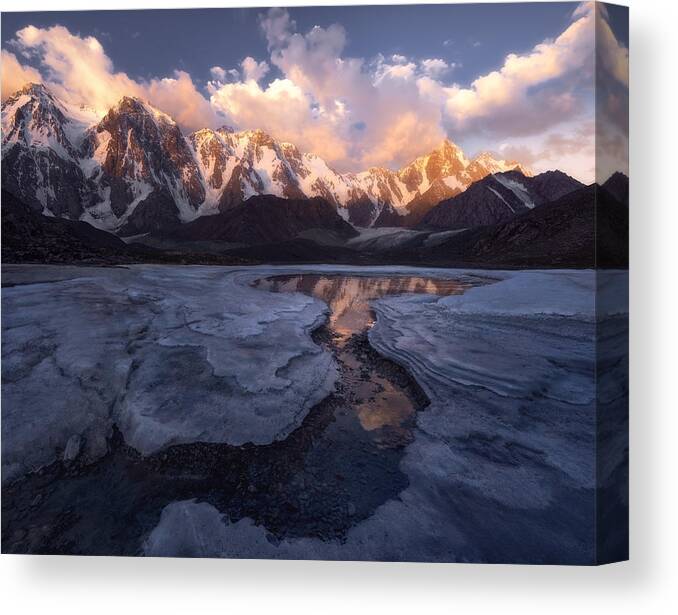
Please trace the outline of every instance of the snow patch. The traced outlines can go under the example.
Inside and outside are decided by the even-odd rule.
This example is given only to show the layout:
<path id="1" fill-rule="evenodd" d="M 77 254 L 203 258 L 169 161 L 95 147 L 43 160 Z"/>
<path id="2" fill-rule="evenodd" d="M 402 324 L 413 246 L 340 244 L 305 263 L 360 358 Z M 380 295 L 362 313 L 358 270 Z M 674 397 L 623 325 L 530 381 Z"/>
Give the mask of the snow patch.
<path id="1" fill-rule="evenodd" d="M 517 181 L 500 174 L 492 176 L 503 186 L 515 194 L 518 199 L 522 202 L 524 206 L 530 209 L 534 208 L 535 204 L 532 200 L 530 194 L 523 184 Z"/>
<path id="2" fill-rule="evenodd" d="M 490 191 L 498 197 L 507 207 L 512 213 L 516 213 L 513 207 L 509 204 L 499 192 L 493 188 L 488 186 L 488 190 Z"/>

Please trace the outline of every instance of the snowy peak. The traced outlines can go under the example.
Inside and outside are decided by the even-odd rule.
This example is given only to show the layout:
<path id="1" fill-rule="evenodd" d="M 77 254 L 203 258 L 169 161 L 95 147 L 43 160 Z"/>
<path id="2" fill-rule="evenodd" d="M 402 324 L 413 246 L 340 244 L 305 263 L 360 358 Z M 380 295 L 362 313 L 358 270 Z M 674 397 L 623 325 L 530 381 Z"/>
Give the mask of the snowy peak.
<path id="1" fill-rule="evenodd" d="M 86 219 L 96 226 L 119 229 L 124 233 L 142 232 L 159 224 L 169 224 L 194 218 L 198 208 L 205 198 L 202 175 L 193 155 L 193 151 L 177 125 L 170 117 L 137 98 L 123 97 L 104 117 L 97 125 L 88 130 L 81 151 L 81 166 L 97 187 L 97 206 L 88 211 Z"/>
<path id="2" fill-rule="evenodd" d="M 231 153 L 220 133 L 211 129 L 202 129 L 190 135 L 189 140 L 196 155 L 196 159 L 199 165 L 208 191 L 210 191 L 211 200 L 215 200 L 218 196 L 216 192 L 224 186 L 225 173 Z"/>
<path id="3" fill-rule="evenodd" d="M 176 122 L 168 115 L 159 110 L 148 103 L 136 97 L 124 96 L 120 100 L 109 112 L 109 114 L 118 115 L 122 115 L 130 117 L 138 117 L 143 121 L 150 119 L 159 127 L 165 124 L 176 126 Z"/>
<path id="4" fill-rule="evenodd" d="M 267 133 L 261 130 L 249 130 L 237 132 L 225 126 L 217 130 L 203 129 L 192 134 L 189 139 L 205 181 L 207 193 L 202 212 L 209 213 L 226 210 L 239 204 L 253 195 L 266 194 L 289 198 L 303 198 L 307 195 L 300 189 L 298 174 L 302 175 L 306 172 L 299 151 L 287 144 L 283 147 Z"/>
<path id="5" fill-rule="evenodd" d="M 518 164 L 497 160 L 488 153 L 481 154 L 470 162 L 461 148 L 447 138 L 429 154 L 418 158 L 392 175 L 394 179 L 392 192 L 386 200 L 388 207 L 384 208 L 372 224 L 378 226 L 409 226 L 416 225 L 426 213 L 442 200 L 452 197 L 462 192 L 474 182 L 490 174 L 520 168 Z M 384 200 L 383 190 L 379 197 Z"/>
<path id="6" fill-rule="evenodd" d="M 530 176 L 531 172 L 520 164 L 514 161 L 507 161 L 494 158 L 494 156 L 488 152 L 483 152 L 474 158 L 467 167 L 467 173 L 469 178 L 472 182 L 477 181 L 490 174 L 507 172 L 511 170 L 515 170 L 526 176 Z"/>
<path id="7" fill-rule="evenodd" d="M 2 104 L 2 186 L 35 210 L 46 215 L 64 216 L 77 219 L 91 203 L 91 190 L 78 163 L 78 148 L 87 123 L 87 113 L 72 109 L 60 101 L 42 84 L 28 83 Z"/>
<path id="8" fill-rule="evenodd" d="M 67 129 L 70 119 L 64 113 L 65 109 L 52 95 L 43 84 L 29 83 L 2 104 L 2 135 L 3 155 L 6 151 L 8 146 L 18 143 L 35 148 L 49 148 L 64 159 L 74 159 L 76 155 L 75 147 L 69 138 Z"/>

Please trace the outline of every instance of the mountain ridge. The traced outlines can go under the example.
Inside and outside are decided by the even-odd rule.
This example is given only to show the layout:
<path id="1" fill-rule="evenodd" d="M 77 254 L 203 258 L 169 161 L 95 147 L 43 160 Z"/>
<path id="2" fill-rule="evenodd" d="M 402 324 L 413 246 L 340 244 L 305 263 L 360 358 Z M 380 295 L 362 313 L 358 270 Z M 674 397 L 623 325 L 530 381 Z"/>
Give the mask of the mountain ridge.
<path id="1" fill-rule="evenodd" d="M 507 221 L 524 212 L 565 195 L 584 186 L 580 182 L 560 171 L 550 171 L 531 177 L 514 170 L 488 175 L 474 183 L 464 192 L 440 202 L 423 216 L 417 227 L 424 229 L 457 230 L 494 224 Z"/>
<path id="2" fill-rule="evenodd" d="M 359 173 L 339 173 L 314 153 L 303 153 L 293 144 L 277 141 L 262 130 L 202 129 L 185 136 L 171 117 L 138 98 L 125 96 L 101 117 L 65 105 L 42 84 L 29 84 L 8 98 L 2 107 L 3 139 L 3 185 L 35 209 L 46 214 L 88 221 L 94 226 L 125 236 L 158 230 L 235 207 L 257 193 L 289 198 L 321 197 L 331 203 L 343 218 L 356 226 L 408 225 L 419 219 L 443 197 L 459 194 L 474 182 L 491 173 L 514 169 L 530 173 L 517 163 L 497 160 L 486 152 L 469 161 L 459 147 L 446 138 L 439 147 L 396 171 L 375 166 Z"/>

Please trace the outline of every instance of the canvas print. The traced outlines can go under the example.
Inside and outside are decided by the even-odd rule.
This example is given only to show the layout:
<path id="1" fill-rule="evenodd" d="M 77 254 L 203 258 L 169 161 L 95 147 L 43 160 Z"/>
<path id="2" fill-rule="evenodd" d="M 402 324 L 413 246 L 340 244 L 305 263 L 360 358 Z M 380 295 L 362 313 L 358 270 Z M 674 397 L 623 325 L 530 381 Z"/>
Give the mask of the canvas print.
<path id="1" fill-rule="evenodd" d="M 608 3 L 525 3 L 2 13 L 2 553 L 593 565 L 628 558 L 628 9 Z"/>

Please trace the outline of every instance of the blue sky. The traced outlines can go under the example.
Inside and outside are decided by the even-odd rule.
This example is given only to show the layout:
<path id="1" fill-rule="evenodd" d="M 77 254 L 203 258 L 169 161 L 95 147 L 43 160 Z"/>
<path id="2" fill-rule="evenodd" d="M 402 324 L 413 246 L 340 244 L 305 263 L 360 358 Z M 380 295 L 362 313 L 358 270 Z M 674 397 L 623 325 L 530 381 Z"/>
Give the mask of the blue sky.
<path id="1" fill-rule="evenodd" d="M 397 53 L 417 57 L 439 57 L 462 65 L 455 71 L 454 79 L 465 83 L 499 66 L 507 53 L 528 51 L 534 44 L 559 33 L 568 25 L 575 3 L 534 3 L 408 6 L 303 7 L 287 9 L 301 31 L 307 31 L 316 25 L 326 27 L 334 23 L 341 23 L 348 33 L 347 56 L 370 58 L 379 53 L 389 55 Z M 208 81 L 211 66 L 236 66 L 246 55 L 265 60 L 268 55 L 266 41 L 259 26 L 259 16 L 266 11 L 258 8 L 234 9 L 107 11 L 19 13 L 2 13 L 2 43 L 4 48 L 19 29 L 28 26 L 47 27 L 57 24 L 65 26 L 73 33 L 98 38 L 118 69 L 138 78 L 148 78 L 168 74 L 177 67 L 186 70 L 197 80 Z"/>
<path id="2" fill-rule="evenodd" d="M 429 150 L 445 136 L 457 142 L 471 155 L 485 149 L 541 169 L 559 166 L 584 179 L 592 177 L 593 68 L 593 7 L 574 3 L 517 3 L 507 4 L 322 7 L 279 9 L 239 9 L 2 13 L 3 99 L 14 85 L 27 78 L 45 81 L 63 98 L 104 111 L 122 94 L 140 95 L 175 117 L 185 131 L 226 122 L 240 128 L 260 127 L 307 150 L 315 151 L 342 170 L 357 170 L 373 164 L 396 167 Z M 603 15 L 610 34 L 610 66 L 628 60 L 627 10 L 610 7 Z"/>

